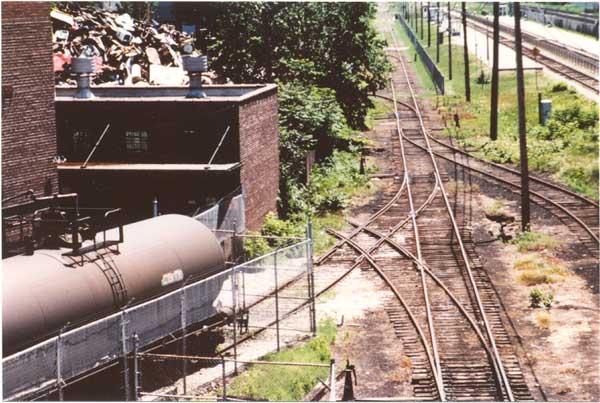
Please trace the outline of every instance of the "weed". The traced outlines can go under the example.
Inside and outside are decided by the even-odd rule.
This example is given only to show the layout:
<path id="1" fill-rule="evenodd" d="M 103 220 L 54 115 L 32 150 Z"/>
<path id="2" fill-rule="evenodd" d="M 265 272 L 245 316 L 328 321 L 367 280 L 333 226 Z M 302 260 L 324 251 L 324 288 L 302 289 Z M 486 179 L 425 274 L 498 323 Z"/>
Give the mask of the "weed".
<path id="1" fill-rule="evenodd" d="M 535 308 L 540 308 L 543 304 L 546 309 L 550 309 L 554 300 L 554 296 L 552 292 L 544 293 L 537 288 L 535 288 L 530 292 L 529 297 L 530 303 L 530 307 Z"/>
<path id="2" fill-rule="evenodd" d="M 522 232 L 518 234 L 512 242 L 512 243 L 516 245 L 519 252 L 537 251 L 548 250 L 554 250 L 560 243 L 553 237 L 549 235 L 543 233 L 528 231 L 530 232 Z"/>
<path id="3" fill-rule="evenodd" d="M 255 400 L 282 401 L 300 401 L 316 384 L 319 378 L 323 379 L 328 376 L 328 368 L 322 368 L 291 366 L 252 365 L 248 370 L 233 380 L 228 389 L 229 394 Z M 268 354 L 262 359 L 268 361 L 302 362 L 313 363 L 329 363 L 331 356 L 331 345 L 335 340 L 337 329 L 331 318 L 321 322 L 318 329 L 318 336 L 308 342 L 301 345 L 281 352 Z"/>
<path id="4" fill-rule="evenodd" d="M 521 283 L 530 286 L 541 284 L 546 284 L 558 282 L 563 280 L 567 273 L 561 261 L 558 259 L 550 257 L 544 257 L 534 254 L 516 260 L 513 267 L 518 271 L 517 278 Z M 535 294 L 535 289 L 531 292 Z M 550 305 L 552 299 L 550 297 Z M 543 303 L 543 299 L 539 301 Z"/>
<path id="5" fill-rule="evenodd" d="M 485 214 L 488 215 L 497 215 L 502 212 L 503 212 L 506 206 L 505 204 L 505 200 L 500 199 L 496 199 L 492 204 L 485 208 Z"/>
<path id="6" fill-rule="evenodd" d="M 544 311 L 545 312 L 540 312 L 536 314 L 536 320 L 538 327 L 539 327 L 543 329 L 547 329 L 550 327 L 551 323 L 551 318 L 549 313 Z"/>
<path id="7" fill-rule="evenodd" d="M 568 87 L 567 84 L 560 82 L 555 83 L 557 84 L 552 85 L 551 90 L 553 93 L 567 91 Z"/>

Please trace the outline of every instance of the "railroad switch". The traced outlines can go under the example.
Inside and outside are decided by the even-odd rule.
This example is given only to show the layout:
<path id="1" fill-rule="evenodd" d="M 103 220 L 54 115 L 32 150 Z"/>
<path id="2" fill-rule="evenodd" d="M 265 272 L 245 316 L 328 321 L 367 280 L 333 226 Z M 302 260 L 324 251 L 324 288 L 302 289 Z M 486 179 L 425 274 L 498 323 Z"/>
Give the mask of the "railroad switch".
<path id="1" fill-rule="evenodd" d="M 344 387 L 342 401 L 356 401 L 354 394 L 353 386 L 357 385 L 357 381 L 356 377 L 355 366 L 349 364 L 349 360 L 347 360 L 346 368 L 344 370 Z M 354 375 L 354 383 L 353 385 L 352 378 Z"/>

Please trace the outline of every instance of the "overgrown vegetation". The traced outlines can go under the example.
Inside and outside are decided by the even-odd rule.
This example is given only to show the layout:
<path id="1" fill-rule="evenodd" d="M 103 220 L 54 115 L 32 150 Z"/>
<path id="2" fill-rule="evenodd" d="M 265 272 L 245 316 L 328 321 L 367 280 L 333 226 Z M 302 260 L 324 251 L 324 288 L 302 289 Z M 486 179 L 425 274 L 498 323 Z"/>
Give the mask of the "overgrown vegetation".
<path id="1" fill-rule="evenodd" d="M 543 293 L 539 288 L 535 288 L 530 292 L 529 297 L 530 303 L 530 307 L 534 308 L 538 308 L 543 305 L 546 309 L 550 309 L 552 305 L 554 298 L 554 294 L 551 292 Z"/>
<path id="2" fill-rule="evenodd" d="M 384 86 L 390 65 L 383 50 L 384 43 L 371 25 L 377 6 L 372 3 L 341 3 L 263 2 L 215 3 L 216 21 L 211 33 L 216 37 L 209 49 L 214 56 L 211 64 L 218 73 L 237 82 L 273 82 L 277 80 L 285 83 L 298 80 L 314 86 L 332 89 L 351 127 L 358 129 L 362 128 L 367 111 L 372 105 L 368 97 L 370 93 Z"/>
<path id="3" fill-rule="evenodd" d="M 559 260 L 548 256 L 532 255 L 517 260 L 514 265 L 515 270 L 517 270 L 517 280 L 524 285 L 531 286 L 542 284 L 549 284 L 562 281 L 567 274 L 564 266 Z"/>
<path id="4" fill-rule="evenodd" d="M 540 232 L 528 231 L 530 232 L 522 232 L 518 234 L 512 242 L 512 243 L 516 245 L 519 252 L 525 252 L 547 250 L 552 250 L 556 248 L 559 244 L 558 240 L 551 236 Z"/>
<path id="5" fill-rule="evenodd" d="M 548 312 L 538 312 L 536 315 L 536 321 L 539 327 L 543 329 L 549 329 L 551 324 L 551 320 L 550 313 Z"/>
<path id="6" fill-rule="evenodd" d="M 525 72 L 527 134 L 530 169 L 542 174 L 547 174 L 589 197 L 598 199 L 598 130 L 598 104 L 578 94 L 571 88 L 549 79 L 543 74 L 531 72 Z M 482 158 L 495 162 L 515 165 L 519 163 L 518 116 L 516 97 L 516 76 L 514 72 L 504 72 L 500 73 L 498 138 L 495 142 L 489 139 L 489 116 L 491 84 L 477 84 L 477 77 L 482 74 L 491 76 L 490 69 L 471 54 L 469 63 L 471 74 L 471 103 L 466 103 L 464 97 L 464 67 L 462 46 L 453 45 L 453 79 L 448 81 L 448 45 L 446 36 L 440 48 L 440 62 L 438 66 L 446 78 L 446 95 L 437 99 L 441 112 L 449 117 L 456 113 L 460 116 L 460 128 L 454 127 L 449 118 L 446 135 L 455 137 L 463 146 Z M 545 127 L 539 124 L 538 118 L 537 95 L 538 91 L 542 93 L 543 97 L 552 101 L 552 114 Z M 434 96 L 432 81 L 419 60 L 416 64 L 417 75 L 428 96 Z M 401 25 L 397 23 L 396 28 L 404 45 L 414 50 Z M 434 61 L 436 49 L 434 39 L 431 47 L 427 48 L 425 39 L 422 44 Z M 436 32 L 433 23 L 431 32 Z"/>
<path id="7" fill-rule="evenodd" d="M 304 234 L 307 220 L 312 219 L 315 229 L 315 252 L 332 242 L 318 231 L 326 222 L 339 226 L 342 212 L 355 191 L 367 183 L 366 175 L 359 173 L 359 154 L 365 142 L 356 132 L 366 127 L 367 113 L 375 106 L 369 94 L 385 86 L 391 68 L 384 51 L 385 41 L 379 37 L 372 24 L 377 5 L 371 3 L 302 3 L 253 2 L 247 3 L 210 3 L 216 18 L 209 30 L 214 37 L 208 47 L 212 55 L 211 66 L 222 76 L 237 82 L 276 82 L 279 88 L 280 182 L 278 217 L 270 216 L 260 234 L 268 235 L 276 225 L 282 235 Z M 254 240 L 247 243 L 246 254 L 253 256 L 277 246 L 276 241 Z M 314 153 L 315 162 L 308 185 L 306 163 L 309 153 Z"/>
<path id="8" fill-rule="evenodd" d="M 317 383 L 319 378 L 324 379 L 328 378 L 328 368 L 288 366 L 251 365 L 248 370 L 233 380 L 228 389 L 229 395 L 259 400 L 274 401 L 301 401 L 304 397 Z M 268 354 L 262 360 L 270 361 L 329 364 L 331 357 L 331 345 L 335 340 L 337 330 L 333 320 L 328 319 L 321 322 L 318 327 L 318 336 L 304 344 L 281 352 Z"/>

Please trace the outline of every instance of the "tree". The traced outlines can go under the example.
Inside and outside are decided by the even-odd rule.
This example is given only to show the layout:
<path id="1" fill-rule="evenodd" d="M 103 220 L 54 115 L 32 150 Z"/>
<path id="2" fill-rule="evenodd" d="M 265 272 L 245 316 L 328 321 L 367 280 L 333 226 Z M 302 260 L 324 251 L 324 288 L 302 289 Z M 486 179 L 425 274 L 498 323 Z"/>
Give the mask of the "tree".
<path id="1" fill-rule="evenodd" d="M 220 74 L 236 82 L 272 82 L 278 80 L 284 83 L 300 78 L 308 85 L 332 88 L 350 125 L 355 128 L 362 128 L 367 111 L 372 105 L 368 95 L 384 87 L 391 67 L 384 53 L 385 42 L 379 38 L 371 23 L 376 11 L 375 5 L 368 3 L 260 3 L 250 2 L 238 3 L 226 2 L 212 5 L 217 8 L 213 35 L 215 39 L 209 48 L 212 67 Z"/>

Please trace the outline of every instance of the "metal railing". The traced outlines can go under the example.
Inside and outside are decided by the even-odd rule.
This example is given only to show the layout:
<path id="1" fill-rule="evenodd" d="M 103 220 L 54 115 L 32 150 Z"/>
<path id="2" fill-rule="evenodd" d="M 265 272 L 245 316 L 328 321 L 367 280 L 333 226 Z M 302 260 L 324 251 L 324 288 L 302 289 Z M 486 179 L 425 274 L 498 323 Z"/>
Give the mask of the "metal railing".
<path id="1" fill-rule="evenodd" d="M 405 29 L 409 37 L 415 48 L 417 53 L 428 71 L 436 87 L 440 94 L 445 95 L 445 78 L 429 55 L 422 46 L 416 36 L 406 22 L 402 15 L 398 13 L 398 18 Z"/>
<path id="2" fill-rule="evenodd" d="M 274 349 L 279 347 L 279 320 L 308 302 L 314 304 L 314 286 L 311 282 L 312 261 L 310 240 L 305 240 L 234 267 L 141 304 L 126 309 L 75 329 L 64 332 L 43 342 L 3 359 L 3 400 L 23 400 L 31 396 L 58 391 L 60 400 L 65 385 L 94 370 L 121 359 L 124 371 L 125 399 L 131 398 L 129 380 L 128 357 L 133 350 L 133 334 L 137 336 L 139 347 L 145 347 L 196 324 L 204 322 L 219 313 L 224 313 L 233 318 L 234 353 L 237 317 L 257 306 L 251 322 L 246 321 L 246 330 L 268 328 L 277 332 Z M 314 332 L 314 306 L 302 323 L 304 333 Z M 302 284 L 298 287 L 281 287 L 296 281 Z"/>

